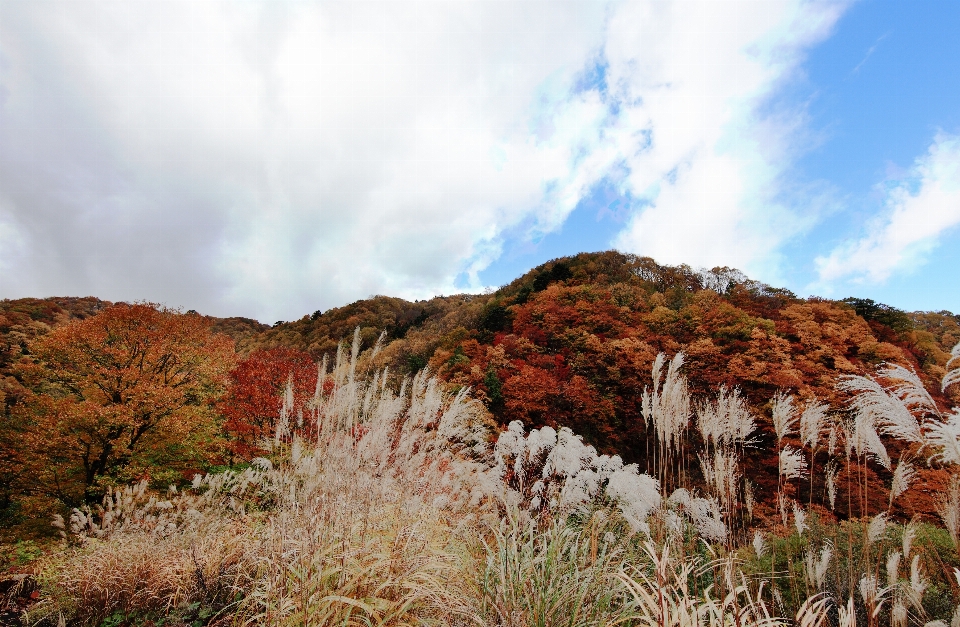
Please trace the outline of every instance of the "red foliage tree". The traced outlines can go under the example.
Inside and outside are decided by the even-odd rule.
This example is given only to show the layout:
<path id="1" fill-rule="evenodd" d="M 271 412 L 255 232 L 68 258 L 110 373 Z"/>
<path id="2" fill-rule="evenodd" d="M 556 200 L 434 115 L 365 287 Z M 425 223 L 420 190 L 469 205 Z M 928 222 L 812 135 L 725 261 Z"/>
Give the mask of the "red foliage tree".
<path id="1" fill-rule="evenodd" d="M 262 446 L 263 440 L 273 438 L 283 403 L 283 398 L 288 381 L 292 384 L 294 395 L 294 423 L 304 423 L 304 406 L 314 394 L 318 375 L 317 367 L 308 353 L 289 348 L 279 347 L 266 350 L 255 351 L 241 361 L 229 375 L 230 381 L 228 392 L 217 406 L 225 419 L 224 428 L 230 440 L 229 448 L 232 454 L 243 459 L 249 459 L 265 452 Z"/>

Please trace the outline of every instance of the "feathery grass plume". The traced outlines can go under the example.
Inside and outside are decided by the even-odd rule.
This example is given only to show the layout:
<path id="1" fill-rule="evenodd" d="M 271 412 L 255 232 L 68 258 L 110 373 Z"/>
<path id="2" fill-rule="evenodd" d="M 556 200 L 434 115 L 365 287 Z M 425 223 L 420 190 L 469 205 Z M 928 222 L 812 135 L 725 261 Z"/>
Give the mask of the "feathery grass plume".
<path id="1" fill-rule="evenodd" d="M 741 444 L 747 444 L 751 435 L 756 429 L 756 423 L 749 409 L 738 388 L 728 390 L 725 386 L 721 386 L 717 394 L 716 401 L 707 401 L 697 405 L 697 425 L 705 444 L 711 444 L 715 447 L 722 447 L 736 443 Z"/>
<path id="2" fill-rule="evenodd" d="M 960 381 L 960 342 L 951 349 L 951 357 L 948 361 L 945 367 L 947 371 L 941 382 L 941 391 L 945 391 L 950 386 Z M 956 361 L 956 367 L 954 365 Z"/>
<path id="3" fill-rule="evenodd" d="M 797 530 L 798 535 L 802 535 L 804 531 L 808 529 L 806 522 L 806 513 L 800 505 L 796 501 L 793 504 L 793 510 L 795 527 Z"/>
<path id="4" fill-rule="evenodd" d="M 778 392 L 773 398 L 772 419 L 779 444 L 785 437 L 792 434 L 798 420 L 795 409 L 793 396 Z"/>
<path id="5" fill-rule="evenodd" d="M 891 627 L 906 627 L 908 622 L 908 613 L 907 608 L 901 599 L 897 598 L 892 605 L 891 610 L 890 623 Z"/>
<path id="6" fill-rule="evenodd" d="M 796 449 L 787 444 L 779 453 L 779 471 L 780 477 L 787 480 L 801 478 L 806 475 L 807 466 L 800 450 Z"/>
<path id="7" fill-rule="evenodd" d="M 911 554 L 913 542 L 916 537 L 918 526 L 917 520 L 912 520 L 904 526 L 902 538 L 902 550 L 904 558 L 909 559 Z"/>
<path id="8" fill-rule="evenodd" d="M 939 413 L 936 403 L 915 371 L 896 364 L 884 364 L 878 371 L 878 376 L 895 381 L 888 389 L 900 399 L 903 404 L 909 408 L 913 408 L 915 412 L 935 414 Z"/>
<path id="9" fill-rule="evenodd" d="M 955 547 L 960 549 L 960 475 L 952 474 L 950 480 L 947 492 L 938 494 L 936 499 L 937 511 L 947 530 Z"/>
<path id="10" fill-rule="evenodd" d="M 928 459 L 928 463 L 960 464 L 960 409 L 955 409 L 954 413 L 946 416 L 946 420 L 928 420 L 925 425 L 928 444 L 935 451 Z"/>
<path id="11" fill-rule="evenodd" d="M 644 389 L 641 409 L 648 427 L 652 427 L 657 437 L 659 448 L 659 472 L 663 481 L 671 467 L 673 455 L 680 451 L 682 434 L 688 428 L 691 412 L 691 400 L 686 378 L 680 374 L 685 355 L 679 351 L 670 362 L 665 377 L 661 374 L 667 357 L 662 353 L 658 354 L 652 369 L 652 389 Z"/>
<path id="12" fill-rule="evenodd" d="M 837 627 L 856 627 L 856 612 L 852 595 L 845 606 L 838 606 Z"/>
<path id="13" fill-rule="evenodd" d="M 827 419 L 828 405 L 813 398 L 806 406 L 799 419 L 800 427 L 800 435 L 802 443 L 812 450 L 816 450 L 819 446 L 820 441 Z"/>
<path id="14" fill-rule="evenodd" d="M 850 375 L 843 377 L 837 385 L 839 390 L 853 394 L 849 404 L 857 415 L 857 426 L 881 432 L 907 442 L 922 443 L 924 439 L 920 423 L 912 411 L 913 407 L 924 410 L 929 410 L 928 395 L 914 373 L 900 366 L 889 366 L 878 373 L 882 376 L 901 382 L 886 388 L 872 377 Z"/>
<path id="15" fill-rule="evenodd" d="M 678 488 L 670 496 L 666 504 L 668 508 L 675 512 L 679 512 L 685 515 L 695 527 L 701 538 L 708 542 L 721 542 L 726 539 L 727 531 L 722 519 L 721 509 L 715 498 L 696 497 L 685 488 Z"/>
<path id="16" fill-rule="evenodd" d="M 549 427 L 532 430 L 526 435 L 521 421 L 513 421 L 497 440 L 494 451 L 496 463 L 491 475 L 500 486 L 499 491 L 504 494 L 506 504 L 529 509 L 531 513 L 547 509 L 558 515 L 564 515 L 581 509 L 603 493 L 618 505 L 621 513 L 635 531 L 650 533 L 646 518 L 660 506 L 659 483 L 653 478 L 639 471 L 636 464 L 624 465 L 618 456 L 597 455 L 594 447 L 585 444 L 580 437 L 564 426 L 557 431 Z"/>
<path id="17" fill-rule="evenodd" d="M 894 551 L 888 554 L 886 562 L 886 567 L 887 585 L 892 586 L 897 585 L 900 579 L 899 572 L 899 567 L 903 556 L 900 551 Z"/>
<path id="18" fill-rule="evenodd" d="M 891 507 L 894 500 L 907 491 L 915 476 L 915 467 L 909 462 L 902 457 L 894 471 L 891 484 L 889 502 L 889 507 Z"/>
<path id="19" fill-rule="evenodd" d="M 884 600 L 884 589 L 879 588 L 877 577 L 872 574 L 866 574 L 861 577 L 858 585 L 858 589 L 862 600 L 868 611 L 868 615 L 871 619 L 876 617 Z"/>
<path id="20" fill-rule="evenodd" d="M 786 527 L 788 525 L 789 515 L 793 501 L 791 498 L 787 497 L 784 492 L 781 491 L 777 493 L 777 508 L 780 515 L 782 524 Z"/>
<path id="21" fill-rule="evenodd" d="M 755 496 L 753 484 L 749 479 L 744 479 L 744 488 L 743 486 L 744 495 L 743 499 L 747 514 L 748 519 L 752 519 L 755 505 Z"/>
<path id="22" fill-rule="evenodd" d="M 838 464 L 832 459 L 827 465 L 825 469 L 825 482 L 831 511 L 835 509 L 835 502 L 837 493 L 836 478 L 838 471 Z"/>
<path id="23" fill-rule="evenodd" d="M 732 451 L 717 450 L 712 457 L 703 455 L 699 456 L 701 470 L 707 487 L 720 501 L 727 511 L 731 511 L 735 504 L 739 490 L 738 455 Z"/>
<path id="24" fill-rule="evenodd" d="M 799 627 L 823 627 L 828 624 L 832 624 L 830 610 L 834 607 L 835 603 L 832 597 L 824 593 L 819 593 L 807 598 L 800 607 L 796 615 L 796 625 Z M 856 626 L 847 625 L 840 623 L 845 627 L 854 627 Z"/>
<path id="25" fill-rule="evenodd" d="M 817 591 L 822 591 L 825 583 L 830 561 L 833 554 L 833 546 L 827 542 L 821 549 L 818 557 L 816 557 L 813 551 L 808 547 L 804 553 L 804 564 L 806 577 L 809 585 Z"/>
<path id="26" fill-rule="evenodd" d="M 875 543 L 882 538 L 886 531 L 888 523 L 886 512 L 881 512 L 872 518 L 869 523 L 867 536 L 870 543 Z"/>
<path id="27" fill-rule="evenodd" d="M 891 470 L 891 460 L 885 446 L 880 438 L 875 420 L 876 414 L 872 412 L 861 412 L 857 411 L 854 416 L 852 428 L 847 430 L 846 435 L 848 451 L 853 450 L 860 457 L 871 457 L 885 469 Z"/>
<path id="28" fill-rule="evenodd" d="M 755 531 L 752 543 L 755 553 L 758 558 L 762 558 L 765 554 L 767 550 L 767 546 L 762 534 L 759 530 Z"/>
<path id="29" fill-rule="evenodd" d="M 911 564 L 910 587 L 915 600 L 913 604 L 917 609 L 922 608 L 921 601 L 924 593 L 929 586 L 929 581 L 925 578 L 920 561 L 920 555 L 914 555 Z"/>
<path id="30" fill-rule="evenodd" d="M 282 441 L 286 438 L 289 432 L 289 422 L 294 410 L 293 374 L 292 371 L 288 374 L 288 379 L 285 387 L 279 421 L 276 426 L 274 438 L 274 446 L 279 446 Z"/>

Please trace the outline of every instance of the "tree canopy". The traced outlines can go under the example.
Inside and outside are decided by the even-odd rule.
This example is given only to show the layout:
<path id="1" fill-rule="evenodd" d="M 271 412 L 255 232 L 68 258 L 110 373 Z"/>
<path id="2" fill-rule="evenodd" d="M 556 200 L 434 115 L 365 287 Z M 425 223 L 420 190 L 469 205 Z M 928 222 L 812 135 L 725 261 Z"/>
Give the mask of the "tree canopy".
<path id="1" fill-rule="evenodd" d="M 24 462 L 32 466 L 32 487 L 71 505 L 99 498 L 106 487 L 155 473 L 162 466 L 168 474 L 203 457 L 217 429 L 211 401 L 223 393 L 234 359 L 233 342 L 228 337 L 212 333 L 207 320 L 195 314 L 182 314 L 150 304 L 119 304 L 108 307 L 95 316 L 58 327 L 30 344 L 30 355 L 18 368 L 30 392 L 22 406 L 19 423 L 23 430 Z"/>

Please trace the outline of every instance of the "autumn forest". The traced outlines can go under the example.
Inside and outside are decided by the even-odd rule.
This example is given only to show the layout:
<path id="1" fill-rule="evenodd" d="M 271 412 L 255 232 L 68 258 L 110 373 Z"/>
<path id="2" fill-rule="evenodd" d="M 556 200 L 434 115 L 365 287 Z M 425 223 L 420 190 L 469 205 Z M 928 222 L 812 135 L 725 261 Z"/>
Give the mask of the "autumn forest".
<path id="1" fill-rule="evenodd" d="M 694 608 L 693 624 L 724 624 L 730 610 L 748 624 L 777 624 L 780 615 L 804 625 L 919 625 L 960 620 L 952 610 L 960 596 L 960 488 L 952 410 L 960 405 L 960 314 L 904 311 L 866 299 L 801 298 L 727 268 L 699 270 L 606 251 L 553 260 L 489 294 L 442 296 L 418 303 L 382 295 L 270 325 L 243 318 L 216 318 L 147 303 L 109 303 L 92 297 L 0 300 L 0 530 L 7 572 L 28 573 L 42 594 L 16 607 L 52 624 L 146 624 L 162 615 L 190 624 L 226 624 L 253 618 L 275 624 L 667 624 L 665 602 L 644 596 L 657 576 L 673 580 L 676 608 Z M 303 464 L 362 455 L 390 406 L 388 455 L 374 459 L 401 479 L 384 500 L 422 498 L 436 519 L 397 508 L 389 524 L 438 526 L 460 539 L 447 507 L 499 512 L 461 550 L 486 566 L 482 582 L 434 590 L 436 571 L 408 589 L 432 590 L 412 600 L 405 588 L 369 590 L 327 590 L 312 597 L 261 564 L 248 582 L 237 574 L 242 559 L 217 552 L 216 562 L 232 583 L 211 584 L 194 550 L 192 573 L 150 603 L 130 592 L 95 592 L 77 582 L 110 550 L 115 570 L 147 524 L 152 543 L 173 542 L 157 531 L 158 503 L 232 520 L 248 510 L 279 528 L 288 495 L 295 485 L 320 503 L 327 493 L 304 478 Z M 531 605 L 520 577 L 503 569 L 558 547 L 576 556 L 571 573 L 594 573 L 554 599 L 569 619 L 572 599 L 597 613 L 560 623 Z M 548 461 L 564 446 L 575 446 L 592 479 Z M 420 549 L 448 567 L 454 540 L 434 548 L 429 537 Z M 417 403 L 417 442 L 397 465 Z M 696 573 L 667 555 L 666 547 L 701 560 Z M 344 460 L 337 474 L 362 484 L 361 467 Z M 652 491 L 642 507 L 617 485 Z M 690 528 L 669 542 L 676 515 Z M 104 531 L 119 519 L 137 521 L 113 535 Z M 330 609 L 326 619 L 308 618 L 307 607 Z M 355 530 L 356 520 L 344 518 L 330 528 Z M 715 561 L 737 556 L 736 574 Z M 303 605 L 270 605 L 287 594 Z M 49 596 L 52 584 L 72 592 Z M 272 495 L 271 481 L 289 486 Z M 405 609 L 391 615 L 388 600 Z"/>

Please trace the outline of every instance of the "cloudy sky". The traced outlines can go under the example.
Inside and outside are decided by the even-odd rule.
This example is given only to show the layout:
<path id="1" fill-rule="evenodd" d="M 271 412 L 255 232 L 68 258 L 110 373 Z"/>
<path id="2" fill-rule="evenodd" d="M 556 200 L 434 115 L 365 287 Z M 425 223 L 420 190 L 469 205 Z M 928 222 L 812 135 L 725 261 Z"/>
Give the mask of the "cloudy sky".
<path id="1" fill-rule="evenodd" d="M 906 309 L 960 310 L 960 6 L 956 0 L 710 0 L 582 0 L 304 1 L 0 0 L 0 297 L 93 295 L 112 300 L 147 300 L 217 315 L 244 315 L 270 322 L 340 305 L 380 292 L 412 299 L 494 287 L 555 256 L 612 248 L 650 256 L 663 263 L 738 267 L 753 277 L 807 295 L 868 297 Z"/>

